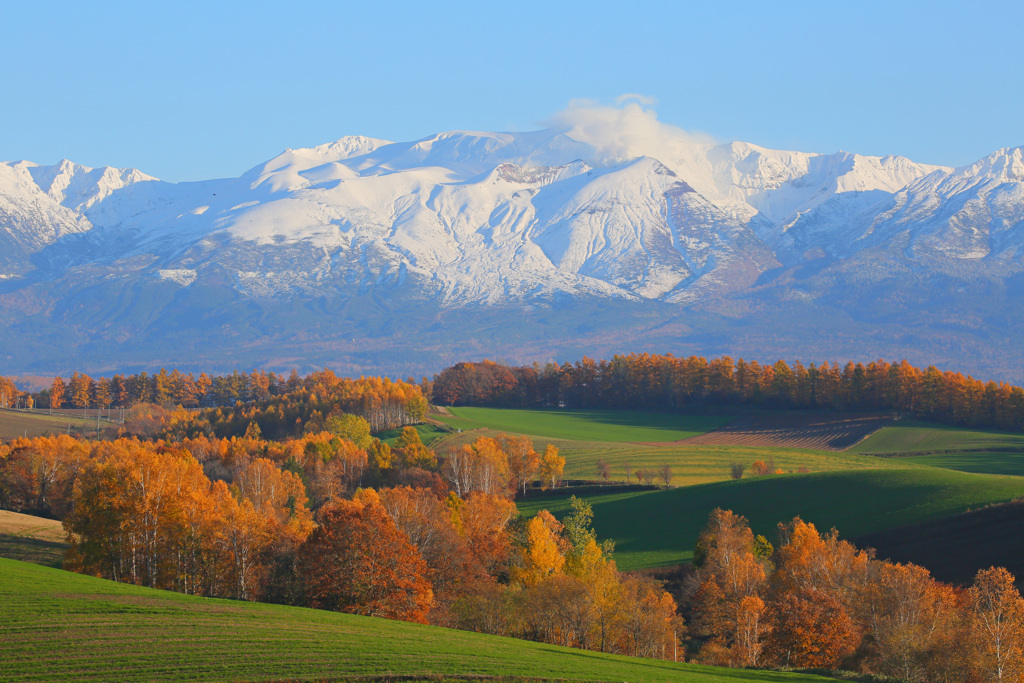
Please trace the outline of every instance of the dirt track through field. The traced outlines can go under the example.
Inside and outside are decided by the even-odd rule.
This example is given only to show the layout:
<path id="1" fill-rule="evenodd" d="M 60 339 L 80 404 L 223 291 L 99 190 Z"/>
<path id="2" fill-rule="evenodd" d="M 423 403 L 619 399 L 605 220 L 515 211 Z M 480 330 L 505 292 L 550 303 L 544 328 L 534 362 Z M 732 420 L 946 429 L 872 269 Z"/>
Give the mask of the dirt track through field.
<path id="1" fill-rule="evenodd" d="M 894 416 L 889 414 L 790 415 L 780 414 L 742 417 L 723 427 L 685 440 L 646 445 L 729 445 L 767 447 L 800 448 L 835 451 L 846 450 L 894 421 Z"/>

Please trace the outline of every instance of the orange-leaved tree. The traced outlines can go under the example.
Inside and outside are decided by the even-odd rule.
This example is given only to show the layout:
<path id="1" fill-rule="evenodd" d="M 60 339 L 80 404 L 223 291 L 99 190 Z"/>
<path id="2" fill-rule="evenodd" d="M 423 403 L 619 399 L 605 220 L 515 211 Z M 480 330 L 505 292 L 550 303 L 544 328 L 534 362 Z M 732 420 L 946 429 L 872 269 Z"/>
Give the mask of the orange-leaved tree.
<path id="1" fill-rule="evenodd" d="M 739 666 L 758 666 L 762 664 L 763 641 L 767 631 L 764 597 L 767 590 L 768 558 L 772 547 L 762 536 L 754 537 L 746 518 L 716 507 L 710 514 L 708 524 L 699 536 L 695 556 L 699 586 L 693 601 L 697 628 L 709 638 L 701 657 L 709 663 Z"/>
<path id="2" fill-rule="evenodd" d="M 319 525 L 299 549 L 296 565 L 297 573 L 312 607 L 424 623 L 433 602 L 432 588 L 426 577 L 427 565 L 405 534 L 401 532 L 378 501 L 339 501 L 325 506 L 319 513 Z"/>

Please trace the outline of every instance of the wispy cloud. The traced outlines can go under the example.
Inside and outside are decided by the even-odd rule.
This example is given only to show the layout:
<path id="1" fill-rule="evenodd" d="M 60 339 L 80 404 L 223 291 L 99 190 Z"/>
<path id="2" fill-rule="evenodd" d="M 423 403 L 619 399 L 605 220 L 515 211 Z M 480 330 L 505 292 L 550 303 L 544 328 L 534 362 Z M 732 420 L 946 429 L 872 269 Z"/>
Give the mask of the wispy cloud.
<path id="1" fill-rule="evenodd" d="M 613 106 L 592 100 L 581 99 L 571 101 L 567 107 L 546 122 L 549 127 L 561 129 L 568 137 L 591 146 L 608 161 L 616 162 L 644 156 L 660 158 L 678 156 L 695 145 L 714 144 L 709 135 L 685 131 L 681 128 L 660 122 L 653 108 L 654 98 L 636 94 L 625 94 L 615 98 Z"/>

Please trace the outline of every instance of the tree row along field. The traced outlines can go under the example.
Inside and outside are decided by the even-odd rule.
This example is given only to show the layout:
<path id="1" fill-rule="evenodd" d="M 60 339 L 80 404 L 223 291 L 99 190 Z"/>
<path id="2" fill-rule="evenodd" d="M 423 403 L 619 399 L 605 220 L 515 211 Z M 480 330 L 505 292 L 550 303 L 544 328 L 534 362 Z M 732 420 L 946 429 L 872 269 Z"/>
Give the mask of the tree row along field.
<path id="1" fill-rule="evenodd" d="M 487 361 L 458 363 L 435 376 L 431 389 L 434 403 L 447 406 L 484 406 L 514 408 L 623 409 L 643 408 L 680 413 L 704 412 L 710 407 L 754 406 L 775 410 L 810 409 L 890 412 L 936 420 L 946 424 L 1020 431 L 1024 428 L 1024 388 L 993 381 L 986 382 L 931 366 L 921 370 L 908 362 L 828 363 L 804 365 L 780 360 L 771 365 L 723 357 L 714 359 L 645 353 L 614 356 L 611 360 L 584 359 L 571 363 L 510 367 Z"/>
<path id="2" fill-rule="evenodd" d="M 319 610 L 195 597 L 106 581 L 0 558 L 0 640 L 5 644 L 0 670 L 5 681 L 174 680 L 247 681 L 371 679 L 390 677 L 406 679 L 565 680 L 674 680 L 697 683 L 717 681 L 826 681 L 823 677 L 779 672 L 732 670 L 597 653 L 496 636 Z"/>

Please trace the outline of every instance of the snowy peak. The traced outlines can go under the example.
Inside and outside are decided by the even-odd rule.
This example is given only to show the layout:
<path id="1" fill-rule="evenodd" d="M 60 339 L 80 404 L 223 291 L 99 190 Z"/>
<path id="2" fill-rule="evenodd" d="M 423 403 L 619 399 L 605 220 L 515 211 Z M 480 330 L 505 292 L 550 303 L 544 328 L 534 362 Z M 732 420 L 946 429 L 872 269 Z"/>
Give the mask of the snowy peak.
<path id="1" fill-rule="evenodd" d="M 957 170 L 950 179 L 964 179 L 973 178 L 989 180 L 1000 182 L 1024 182 L 1024 147 L 1002 149 L 969 166 Z"/>
<path id="2" fill-rule="evenodd" d="M 287 293 L 346 297 L 353 293 L 414 291 L 448 306 L 582 295 L 685 304 L 751 287 L 768 271 L 821 258 L 846 259 L 872 247 L 918 259 L 934 254 L 973 260 L 992 254 L 1024 254 L 1024 240 L 1016 237 L 1024 202 L 1013 190 L 1024 176 L 1021 149 L 1002 150 L 975 165 L 956 170 L 919 164 L 901 157 L 872 157 L 843 152 L 828 155 L 769 149 L 748 143 L 715 144 L 658 123 L 641 110 L 620 115 L 579 113 L 532 132 L 451 131 L 404 143 L 354 136 L 311 148 L 290 149 L 236 178 L 177 184 L 164 183 L 132 169 L 89 168 L 66 161 L 47 167 L 25 162 L 0 165 L 0 220 L 8 255 L 0 260 L 4 274 L 25 273 L 36 267 L 31 257 L 45 248 L 48 277 L 57 278 L 66 267 L 103 267 L 119 274 L 122 262 L 145 263 L 144 275 L 168 286 L 201 287 L 209 280 L 226 284 L 245 297 L 272 297 Z M 64 239 L 74 233 L 88 233 L 88 238 Z M 952 201 L 965 187 L 973 193 Z"/>
<path id="3" fill-rule="evenodd" d="M 361 136 L 346 136 L 334 142 L 312 148 L 310 151 L 319 155 L 325 162 L 334 161 L 340 161 L 367 154 L 385 145 L 394 144 L 389 141 Z"/>
<path id="4" fill-rule="evenodd" d="M 29 162 L 23 161 L 11 166 L 27 173 L 42 192 L 61 205 L 77 211 L 83 211 L 109 196 L 115 191 L 135 183 L 157 180 L 135 169 L 120 169 L 109 167 L 91 168 L 77 164 L 65 159 L 53 166 L 42 166 Z"/>
<path id="5" fill-rule="evenodd" d="M 870 157 L 843 152 L 827 155 L 771 150 L 747 143 L 730 143 L 710 149 L 708 157 L 712 165 L 716 190 L 723 200 L 746 203 L 769 222 L 778 225 L 791 222 L 800 214 L 813 209 L 838 193 L 879 191 L 893 193 L 916 179 L 943 168 L 918 164 L 902 157 Z"/>

